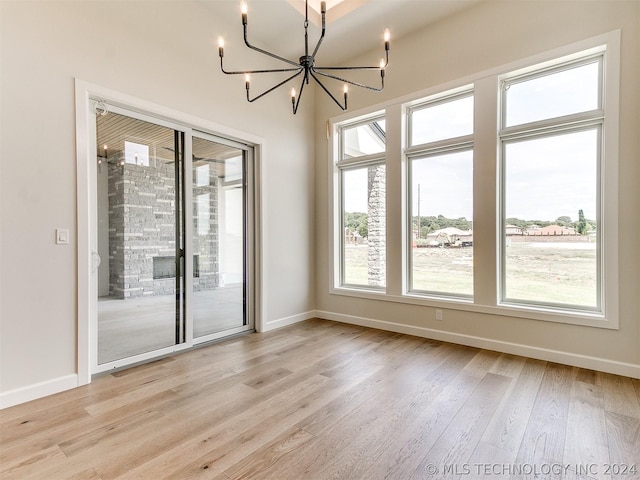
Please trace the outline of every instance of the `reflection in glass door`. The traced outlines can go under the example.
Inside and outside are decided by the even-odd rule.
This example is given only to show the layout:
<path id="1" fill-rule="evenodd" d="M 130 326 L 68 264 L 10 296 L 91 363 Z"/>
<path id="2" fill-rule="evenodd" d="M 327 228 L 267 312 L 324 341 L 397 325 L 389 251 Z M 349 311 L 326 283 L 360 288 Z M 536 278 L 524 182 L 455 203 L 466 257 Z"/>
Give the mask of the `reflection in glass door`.
<path id="1" fill-rule="evenodd" d="M 96 126 L 98 153 L 97 166 L 97 246 L 100 263 L 98 269 L 97 338 L 97 364 L 102 365 L 185 342 L 183 267 L 182 255 L 183 247 L 182 176 L 185 134 L 177 130 L 112 111 L 96 117 Z"/>
<path id="2" fill-rule="evenodd" d="M 247 288 L 245 272 L 246 268 L 246 150 L 220 143 L 203 134 L 193 137 L 192 146 L 193 157 L 192 162 L 193 233 L 192 242 L 193 258 L 193 335 L 196 341 L 212 337 L 220 332 L 242 331 L 248 323 L 245 302 Z"/>
<path id="3" fill-rule="evenodd" d="M 97 102 L 95 147 L 97 154 L 91 168 L 92 180 L 92 284 L 92 374 L 144 361 L 253 328 L 253 292 L 252 288 L 253 222 L 253 150 L 250 146 L 194 130 L 188 126 Z"/>

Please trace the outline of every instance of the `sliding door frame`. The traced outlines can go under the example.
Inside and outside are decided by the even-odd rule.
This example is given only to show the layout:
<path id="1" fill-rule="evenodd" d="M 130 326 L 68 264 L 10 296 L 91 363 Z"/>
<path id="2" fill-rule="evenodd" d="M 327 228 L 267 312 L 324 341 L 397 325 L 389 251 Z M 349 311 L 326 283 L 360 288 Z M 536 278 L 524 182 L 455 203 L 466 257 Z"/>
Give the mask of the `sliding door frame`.
<path id="1" fill-rule="evenodd" d="M 243 154 L 243 228 L 244 232 L 243 259 L 244 278 L 243 283 L 244 309 L 243 314 L 246 325 L 196 337 L 193 333 L 194 321 L 188 322 L 188 338 L 196 345 L 256 328 L 254 300 L 256 291 L 254 287 L 256 278 L 255 271 L 255 248 L 250 247 L 256 244 L 256 227 L 250 220 L 256 217 L 256 187 L 255 174 L 253 166 L 255 162 L 255 149 L 244 143 L 231 140 L 218 135 L 193 129 L 191 136 L 242 150 Z M 193 293 L 193 271 L 186 277 L 187 283 L 184 288 Z M 193 238 L 193 222 L 187 222 L 187 238 Z M 189 197 L 187 201 L 189 205 L 193 204 L 192 194 L 193 188 L 187 188 Z M 191 304 L 187 301 L 187 309 L 191 308 Z M 189 318 L 193 318 L 192 313 L 189 309 Z M 191 267 L 193 262 L 187 262 Z M 184 170 L 188 172 L 192 170 Z"/>
<path id="2" fill-rule="evenodd" d="M 242 145 L 247 157 L 247 190 L 245 224 L 245 236 L 249 239 L 245 247 L 246 277 L 247 288 L 251 290 L 246 300 L 249 323 L 243 330 L 254 328 L 258 331 L 263 331 L 264 297 L 262 293 L 264 282 L 262 232 L 263 218 L 263 192 L 261 188 L 262 160 L 264 153 L 264 142 L 262 138 L 175 110 L 77 79 L 75 83 L 76 103 L 77 191 L 77 250 L 78 254 L 77 305 L 77 331 L 78 335 L 77 370 L 78 386 L 90 383 L 92 374 L 190 348 L 195 345 L 233 332 L 223 332 L 193 340 L 192 322 L 187 322 L 188 326 L 184 343 L 128 358 L 126 362 L 114 362 L 97 366 L 97 322 L 97 281 L 92 280 L 92 265 L 95 261 L 93 255 L 97 226 L 94 188 L 97 160 L 95 102 L 100 101 L 127 112 L 127 115 L 142 118 L 184 132 L 186 137 L 184 159 L 185 178 L 189 177 L 192 166 L 192 135 L 205 134 L 235 145 Z M 192 286 L 193 262 L 184 262 L 184 287 L 187 291 Z M 185 207 L 192 204 L 191 182 L 185 181 L 183 186 Z M 185 239 L 192 239 L 193 222 L 185 221 Z M 184 316 L 191 315 L 189 302 L 185 302 Z M 189 259 L 190 251 L 185 251 L 185 257 Z M 190 249 L 190 240 L 184 245 Z M 192 211 L 187 207 L 184 212 Z"/>
<path id="3" fill-rule="evenodd" d="M 184 260 L 188 257 L 187 247 L 188 229 L 193 224 L 187 220 L 191 210 L 191 198 L 187 172 L 191 172 L 192 154 L 192 129 L 177 122 L 157 118 L 151 115 L 113 104 L 103 99 L 98 99 L 92 96 L 89 103 L 90 125 L 92 129 L 89 133 L 89 145 L 93 152 L 97 152 L 96 131 L 97 109 L 105 110 L 105 114 L 116 114 L 172 130 L 174 135 L 175 175 L 175 261 L 176 265 L 175 290 L 175 329 L 174 344 L 105 362 L 99 364 L 98 353 L 99 349 L 98 320 L 99 314 L 97 288 L 98 283 L 93 265 L 90 279 L 92 292 L 89 315 L 91 339 L 90 347 L 91 373 L 96 374 L 146 361 L 158 357 L 190 348 L 193 344 L 187 334 L 186 327 L 189 323 L 187 309 L 189 293 L 187 280 L 193 273 L 193 264 Z M 91 209 L 89 214 L 91 219 L 90 244 L 92 259 L 98 251 L 97 226 L 98 218 L 96 196 L 97 187 L 96 180 L 97 162 L 89 159 L 90 179 L 91 183 L 89 188 Z"/>

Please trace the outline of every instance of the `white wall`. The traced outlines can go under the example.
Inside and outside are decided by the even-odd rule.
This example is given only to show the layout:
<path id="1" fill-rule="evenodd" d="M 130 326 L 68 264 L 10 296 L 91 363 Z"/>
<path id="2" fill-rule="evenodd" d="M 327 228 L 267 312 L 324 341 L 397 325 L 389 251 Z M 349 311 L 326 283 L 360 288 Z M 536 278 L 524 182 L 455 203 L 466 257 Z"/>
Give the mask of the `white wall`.
<path id="1" fill-rule="evenodd" d="M 390 64 L 385 78 L 387 86 L 382 94 L 371 94 L 354 88 L 350 97 L 350 110 L 357 110 L 488 70 L 536 54 L 621 28 L 621 91 L 619 181 L 619 288 L 620 330 L 610 330 L 447 309 L 444 322 L 436 322 L 433 308 L 429 307 L 334 295 L 329 292 L 329 186 L 326 120 L 337 114 L 334 107 L 318 93 L 316 101 L 316 225 L 318 242 L 316 252 L 316 302 L 320 316 L 456 341 L 581 365 L 640 375 L 640 214 L 640 159 L 640 96 L 640 1 L 563 1 L 546 2 L 524 1 L 487 1 L 403 38 L 392 40 Z M 399 225 L 400 211 L 387 211 L 394 223 Z M 361 63 L 375 57 L 375 52 L 353 61 Z M 495 256 L 493 252 L 475 252 L 479 256 L 485 255 Z"/>
<path id="2" fill-rule="evenodd" d="M 21 392 L 50 392 L 52 388 L 72 386 L 77 369 L 76 177 L 74 77 L 266 139 L 263 163 L 263 188 L 265 192 L 263 236 L 265 262 L 264 319 L 268 323 L 305 314 L 314 309 L 313 248 L 313 94 L 294 118 L 286 88 L 251 104 L 246 103 L 243 78 L 224 77 L 219 69 L 215 35 L 231 31 L 219 9 L 237 9 L 235 4 L 210 2 L 22 2 L 2 1 L 0 5 L 1 39 L 1 183 L 0 400 Z M 58 226 L 71 229 L 71 243 L 67 246 L 54 245 L 54 231 Z M 233 31 L 241 34 L 240 24 Z"/>

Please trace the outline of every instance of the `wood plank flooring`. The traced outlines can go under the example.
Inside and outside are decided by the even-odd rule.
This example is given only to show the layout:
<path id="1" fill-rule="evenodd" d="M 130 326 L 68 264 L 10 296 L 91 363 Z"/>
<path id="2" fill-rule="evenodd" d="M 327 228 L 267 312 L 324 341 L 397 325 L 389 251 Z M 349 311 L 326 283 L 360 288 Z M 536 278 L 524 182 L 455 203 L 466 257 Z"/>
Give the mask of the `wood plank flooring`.
<path id="1" fill-rule="evenodd" d="M 312 320 L 264 334 L 250 334 L 144 365 L 95 378 L 90 385 L 0 411 L 0 476 L 2 480 L 52 479 L 107 480 L 116 479 L 205 479 L 212 480 L 275 479 L 279 480 L 376 479 L 640 479 L 640 380 L 409 336 L 321 320 Z"/>

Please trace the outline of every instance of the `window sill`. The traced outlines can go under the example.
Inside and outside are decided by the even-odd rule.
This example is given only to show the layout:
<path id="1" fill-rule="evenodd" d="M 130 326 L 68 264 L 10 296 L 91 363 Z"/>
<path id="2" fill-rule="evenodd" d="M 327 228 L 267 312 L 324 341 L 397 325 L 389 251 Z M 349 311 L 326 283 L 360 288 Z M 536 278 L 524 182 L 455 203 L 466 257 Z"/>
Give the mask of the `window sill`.
<path id="1" fill-rule="evenodd" d="M 333 295 L 352 297 L 370 300 L 382 301 L 403 304 L 416 305 L 425 307 L 463 311 L 492 315 L 511 317 L 532 320 L 618 330 L 618 318 L 609 318 L 599 313 L 561 311 L 548 308 L 514 305 L 482 305 L 473 303 L 473 299 L 467 299 L 440 297 L 410 294 L 394 295 L 383 292 L 355 288 L 335 287 L 328 292 Z"/>

